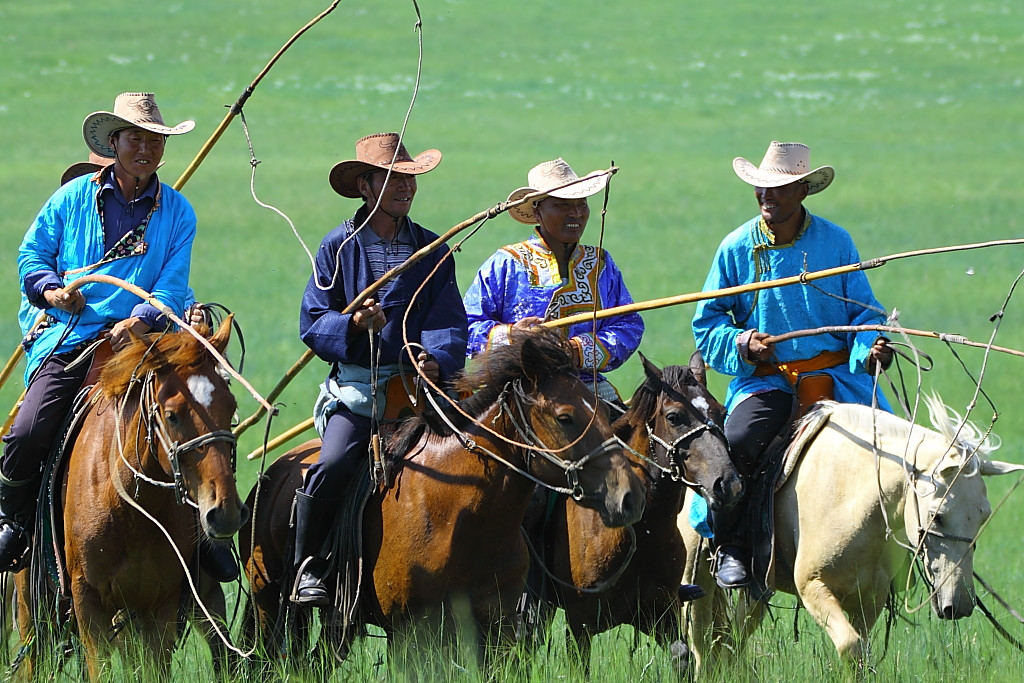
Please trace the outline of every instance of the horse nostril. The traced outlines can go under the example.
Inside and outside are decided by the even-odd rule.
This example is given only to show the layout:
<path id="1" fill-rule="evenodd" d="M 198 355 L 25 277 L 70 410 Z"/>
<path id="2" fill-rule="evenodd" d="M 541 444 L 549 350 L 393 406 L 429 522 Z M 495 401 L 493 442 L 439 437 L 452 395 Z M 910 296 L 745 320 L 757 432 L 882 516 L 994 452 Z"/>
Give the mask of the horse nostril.
<path id="1" fill-rule="evenodd" d="M 244 525 L 249 520 L 250 510 L 246 504 L 242 503 L 240 506 L 239 519 L 240 517 L 240 525 Z"/>

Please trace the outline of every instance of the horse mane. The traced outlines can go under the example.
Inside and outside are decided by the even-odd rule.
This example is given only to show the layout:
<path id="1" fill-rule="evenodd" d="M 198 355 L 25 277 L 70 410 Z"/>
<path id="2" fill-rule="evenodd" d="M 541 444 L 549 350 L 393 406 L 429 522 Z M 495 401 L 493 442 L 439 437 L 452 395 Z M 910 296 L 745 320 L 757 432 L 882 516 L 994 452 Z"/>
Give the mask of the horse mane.
<path id="1" fill-rule="evenodd" d="M 958 450 L 965 455 L 976 454 L 980 457 L 985 458 L 1001 446 L 1001 439 L 995 434 L 986 432 L 973 423 L 962 418 L 959 413 L 945 405 L 938 393 L 932 393 L 925 396 L 925 402 L 932 425 L 950 444 L 955 444 Z"/>
<path id="2" fill-rule="evenodd" d="M 668 389 L 697 382 L 687 366 L 671 365 L 662 368 L 662 376 L 660 381 L 647 375 L 630 400 L 628 410 L 616 420 L 613 426 L 613 431 L 621 438 L 637 429 L 642 427 L 653 415 L 657 408 L 659 399 L 664 387 Z"/>
<path id="3" fill-rule="evenodd" d="M 569 374 L 578 375 L 562 337 L 557 331 L 539 327 L 526 332 L 512 331 L 509 343 L 492 345 L 471 360 L 469 366 L 455 379 L 454 387 L 459 394 L 469 396 L 458 403 L 460 410 L 455 410 L 444 404 L 442 408 L 446 421 L 431 408 L 416 416 L 406 419 L 389 441 L 388 450 L 390 455 L 399 457 L 409 451 L 425 432 L 441 437 L 451 436 L 454 432 L 448 422 L 460 431 L 493 404 L 508 384 L 518 381 L 525 382 L 527 394 L 535 385 L 534 379 Z M 532 343 L 535 352 L 530 354 L 531 365 L 527 368 L 523 357 L 523 346 L 528 341 Z"/>
<path id="4" fill-rule="evenodd" d="M 126 395 L 132 382 L 151 371 L 156 372 L 168 367 L 198 368 L 208 360 L 209 352 L 200 342 L 187 332 L 172 332 L 170 333 L 146 335 L 143 339 L 136 339 L 127 347 L 117 352 L 104 364 L 98 380 L 98 384 L 104 396 L 109 399 Z"/>

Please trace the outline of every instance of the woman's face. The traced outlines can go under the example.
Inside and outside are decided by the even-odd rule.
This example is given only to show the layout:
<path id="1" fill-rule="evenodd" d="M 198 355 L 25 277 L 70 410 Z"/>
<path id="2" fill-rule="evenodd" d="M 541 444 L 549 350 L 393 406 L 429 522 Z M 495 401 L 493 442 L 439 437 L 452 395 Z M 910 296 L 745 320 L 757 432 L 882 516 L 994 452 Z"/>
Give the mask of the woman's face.
<path id="1" fill-rule="evenodd" d="M 555 197 L 546 197 L 537 204 L 534 208 L 535 217 L 540 225 L 541 233 L 550 248 L 560 244 L 571 244 L 579 242 L 585 229 L 590 214 L 590 210 L 586 198 L 566 199 Z"/>

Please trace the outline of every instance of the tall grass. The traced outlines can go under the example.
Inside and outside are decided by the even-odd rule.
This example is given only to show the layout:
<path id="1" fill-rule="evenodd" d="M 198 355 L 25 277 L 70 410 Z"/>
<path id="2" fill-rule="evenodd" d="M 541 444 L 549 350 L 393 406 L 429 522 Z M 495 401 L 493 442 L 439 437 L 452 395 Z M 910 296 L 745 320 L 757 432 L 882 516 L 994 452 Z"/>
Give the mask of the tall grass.
<path id="1" fill-rule="evenodd" d="M 637 300 L 699 290 L 719 239 L 756 211 L 752 193 L 730 170 L 734 155 L 757 162 L 771 139 L 809 142 L 814 163 L 835 165 L 837 181 L 807 207 L 851 230 L 864 259 L 924 247 L 1020 236 L 1024 50 L 1020 7 L 1010 0 L 958 3 L 923 0 L 866 0 L 860 3 L 755 2 L 678 3 L 644 0 L 623 3 L 535 0 L 516 3 L 423 1 L 424 73 L 406 137 L 412 153 L 435 146 L 446 154 L 440 168 L 422 179 L 413 216 L 438 232 L 505 198 L 538 162 L 562 155 L 580 172 L 618 163 L 603 236 L 596 210 L 587 229 L 587 241 L 604 240 Z M 16 250 L 23 233 L 67 165 L 86 158 L 80 124 L 88 112 L 108 108 L 121 90 L 154 89 L 167 120 L 196 119 L 197 131 L 169 142 L 162 179 L 173 182 L 257 71 L 292 32 L 327 4 L 326 0 L 122 4 L 56 1 L 0 4 L 0 122 L 7 148 L 0 175 L 0 351 L 5 359 L 18 340 Z M 258 164 L 255 185 L 259 197 L 288 213 L 309 249 L 356 207 L 328 189 L 327 172 L 365 133 L 399 129 L 411 96 L 418 56 L 411 2 L 345 3 L 290 50 L 249 100 L 245 112 Z M 219 301 L 235 311 L 246 335 L 246 376 L 265 394 L 303 350 L 296 334 L 298 305 L 309 270 L 308 258 L 285 222 L 250 199 L 250 150 L 236 120 L 184 190 L 200 217 L 191 281 L 200 299 Z M 1017 247 L 895 262 L 868 273 L 878 296 L 909 327 L 953 332 L 986 341 L 1023 260 Z M 921 614 L 894 629 L 877 677 L 910 675 L 925 680 L 1020 674 L 1020 664 L 978 616 L 950 626 Z M 975 377 L 985 380 L 973 417 L 984 424 L 998 410 L 1003 460 L 1024 461 L 1024 417 L 1018 406 L 1021 360 L 917 339 L 936 365 L 921 381 L 962 411 L 975 397 Z M 765 678 L 828 679 L 835 665 L 827 643 L 803 615 L 798 646 L 782 623 L 762 630 L 749 656 Z M 1024 602 L 1020 499 L 1011 495 L 979 543 L 977 569 L 1015 606 Z M 648 312 L 643 352 L 660 364 L 684 362 L 693 348 L 689 306 Z M 458 277 L 463 288 L 493 249 L 526 235 L 523 227 L 502 216 L 488 223 L 458 252 Z M 594 658 L 623 677 L 669 678 L 664 668 L 644 668 L 646 640 L 631 657 L 628 628 L 603 636 Z M 283 394 L 275 432 L 307 417 L 325 365 L 315 361 Z M 1010 298 L 994 343 L 1018 347 L 1024 335 L 1020 301 Z M 643 373 L 634 359 L 611 377 L 628 394 Z M 261 462 L 241 462 L 238 479 L 243 492 L 252 485 Z M 22 388 L 16 378 L 0 391 L 0 405 L 10 406 Z M 252 429 L 239 444 L 243 454 L 259 444 L 262 429 Z M 1016 479 L 991 483 L 992 500 L 999 500 Z M 715 376 L 711 386 L 721 396 L 727 379 Z M 239 392 L 243 415 L 256 406 Z M 904 364 L 911 392 L 918 377 Z"/>

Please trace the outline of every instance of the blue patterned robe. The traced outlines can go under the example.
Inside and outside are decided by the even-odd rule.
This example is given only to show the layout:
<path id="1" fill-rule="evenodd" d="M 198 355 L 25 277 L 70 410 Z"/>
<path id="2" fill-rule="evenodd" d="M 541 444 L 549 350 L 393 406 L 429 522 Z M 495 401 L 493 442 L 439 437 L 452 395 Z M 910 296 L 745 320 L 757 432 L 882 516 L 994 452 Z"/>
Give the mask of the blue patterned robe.
<path id="1" fill-rule="evenodd" d="M 469 324 L 468 353 L 470 357 L 480 353 L 491 343 L 507 343 L 509 328 L 516 322 L 530 316 L 551 320 L 594 311 L 595 294 L 598 309 L 627 305 L 633 301 L 610 254 L 593 246 L 578 244 L 569 261 L 569 279 L 562 282 L 555 256 L 538 234 L 528 240 L 502 247 L 481 266 L 464 298 Z M 568 335 L 578 339 L 582 347 L 584 368 L 595 367 L 600 373 L 617 369 L 638 349 L 644 330 L 644 322 L 638 313 L 597 320 L 596 335 L 593 320 L 569 326 Z M 581 374 L 586 381 L 592 376 L 584 369 Z"/>

